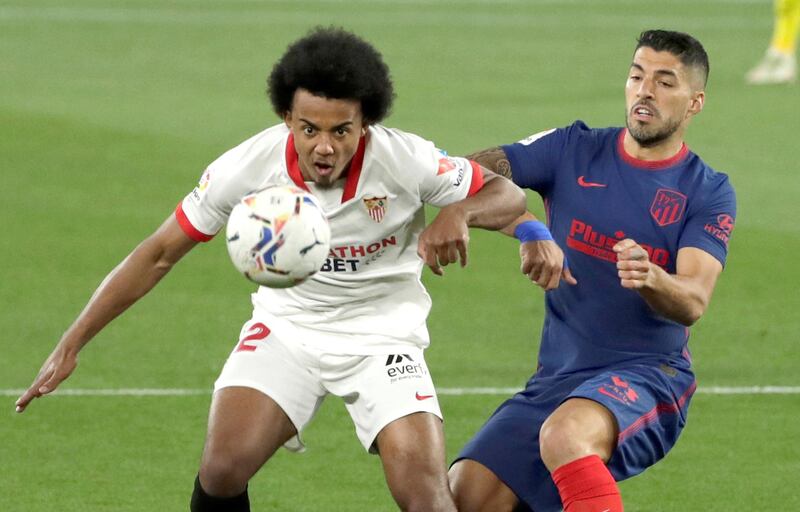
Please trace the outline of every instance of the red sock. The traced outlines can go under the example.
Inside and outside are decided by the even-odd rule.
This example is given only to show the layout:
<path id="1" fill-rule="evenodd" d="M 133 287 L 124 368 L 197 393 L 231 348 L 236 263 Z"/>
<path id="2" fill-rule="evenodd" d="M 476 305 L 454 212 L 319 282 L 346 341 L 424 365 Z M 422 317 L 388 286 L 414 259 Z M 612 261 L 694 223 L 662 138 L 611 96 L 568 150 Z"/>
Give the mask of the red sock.
<path id="1" fill-rule="evenodd" d="M 564 512 L 623 512 L 623 506 L 619 490 L 614 479 L 600 457 L 592 455 L 574 461 L 557 468 L 551 475 L 558 489 L 564 508 Z"/>

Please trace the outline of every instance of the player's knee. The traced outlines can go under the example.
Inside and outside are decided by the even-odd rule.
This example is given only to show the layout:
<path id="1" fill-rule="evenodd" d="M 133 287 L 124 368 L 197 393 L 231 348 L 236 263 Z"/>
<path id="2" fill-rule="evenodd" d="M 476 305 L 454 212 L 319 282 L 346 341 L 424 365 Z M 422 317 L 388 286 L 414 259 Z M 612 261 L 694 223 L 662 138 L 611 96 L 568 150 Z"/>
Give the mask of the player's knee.
<path id="1" fill-rule="evenodd" d="M 562 465 L 576 459 L 592 453 L 592 444 L 581 427 L 580 422 L 568 416 L 551 417 L 542 424 L 539 435 L 540 455 L 545 465 L 551 472 Z"/>
<path id="2" fill-rule="evenodd" d="M 233 457 L 222 455 L 218 455 L 211 457 L 204 457 L 199 473 L 200 480 L 203 488 L 208 495 L 219 497 L 225 497 L 238 495 L 246 489 L 249 479 L 252 475 L 242 467 L 243 465 Z"/>
<path id="3" fill-rule="evenodd" d="M 420 511 L 456 511 L 455 504 L 444 471 L 430 471 L 423 467 L 409 469 L 409 473 L 404 476 L 395 474 L 389 483 L 391 492 L 400 509 L 407 512 Z"/>
<path id="4" fill-rule="evenodd" d="M 481 464 L 472 460 L 464 459 L 454 464 L 449 473 L 450 487 L 452 491 L 457 510 L 461 512 L 480 512 L 484 511 L 503 512 L 512 512 L 516 508 L 518 501 L 512 491 L 487 468 Z"/>
<path id="5" fill-rule="evenodd" d="M 454 500 L 456 505 L 456 509 L 460 512 L 481 512 L 485 511 L 502 512 L 513 512 L 516 507 L 516 500 L 504 499 L 505 496 L 494 494 L 475 492 L 467 488 L 468 489 L 454 490 Z"/>

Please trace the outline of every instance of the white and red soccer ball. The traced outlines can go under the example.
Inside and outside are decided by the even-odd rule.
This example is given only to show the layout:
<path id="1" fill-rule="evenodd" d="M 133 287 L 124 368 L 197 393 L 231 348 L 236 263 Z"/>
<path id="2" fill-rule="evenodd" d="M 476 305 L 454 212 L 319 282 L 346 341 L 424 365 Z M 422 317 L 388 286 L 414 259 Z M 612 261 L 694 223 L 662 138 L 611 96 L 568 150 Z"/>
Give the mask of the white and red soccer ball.
<path id="1" fill-rule="evenodd" d="M 226 237 L 228 251 L 235 268 L 253 282 L 272 288 L 286 288 L 300 283 L 320 269 L 329 253 L 330 239 L 330 229 L 325 214 L 314 196 L 294 186 L 277 186 L 263 189 L 247 195 L 233 208 L 227 224 Z"/>

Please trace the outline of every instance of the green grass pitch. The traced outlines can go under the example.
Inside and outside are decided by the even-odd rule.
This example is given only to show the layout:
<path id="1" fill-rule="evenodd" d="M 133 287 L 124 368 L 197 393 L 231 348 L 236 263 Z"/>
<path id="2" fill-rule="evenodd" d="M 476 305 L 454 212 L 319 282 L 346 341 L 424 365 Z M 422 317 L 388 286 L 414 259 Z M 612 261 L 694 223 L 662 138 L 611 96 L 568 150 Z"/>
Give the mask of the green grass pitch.
<path id="1" fill-rule="evenodd" d="M 702 394 L 709 386 L 798 386 L 800 328 L 799 253 L 800 87 L 747 87 L 742 75 L 763 53 L 770 36 L 773 8 L 768 0 L 631 1 L 481 0 L 266 1 L 246 0 L 0 0 L 0 280 L 0 511 L 101 511 L 186 510 L 202 447 L 209 396 L 56 396 L 35 402 L 23 416 L 14 414 L 12 390 L 27 387 L 47 354 L 108 271 L 168 215 L 213 158 L 276 120 L 263 91 L 266 74 L 288 43 L 318 24 L 344 26 L 375 42 L 393 71 L 398 97 L 388 125 L 424 135 L 452 154 L 462 154 L 582 119 L 592 126 L 618 125 L 623 119 L 623 85 L 636 35 L 644 28 L 671 28 L 692 32 L 705 44 L 712 60 L 706 107 L 688 131 L 688 145 L 713 166 L 729 174 L 738 192 L 739 214 L 728 262 L 707 315 L 693 330 L 691 342 L 700 387 L 683 438 L 663 462 L 621 486 L 628 511 L 800 510 L 799 395 Z M 90 343 L 65 389 L 210 388 L 248 313 L 250 285 L 235 274 L 219 238 L 189 255 L 155 291 Z M 497 235 L 475 231 L 467 269 L 447 268 L 443 279 L 424 273 L 434 304 L 429 323 L 433 342 L 426 355 L 439 388 L 520 387 L 533 369 L 542 317 L 542 292 L 519 276 L 516 243 Z M 309 452 L 298 456 L 282 451 L 255 477 L 250 488 L 253 510 L 393 511 L 377 458 L 363 453 L 341 402 L 330 398 L 306 434 Z M 500 395 L 441 396 L 450 458 L 504 398 Z M 530 196 L 530 207 L 541 212 L 539 198 Z"/>

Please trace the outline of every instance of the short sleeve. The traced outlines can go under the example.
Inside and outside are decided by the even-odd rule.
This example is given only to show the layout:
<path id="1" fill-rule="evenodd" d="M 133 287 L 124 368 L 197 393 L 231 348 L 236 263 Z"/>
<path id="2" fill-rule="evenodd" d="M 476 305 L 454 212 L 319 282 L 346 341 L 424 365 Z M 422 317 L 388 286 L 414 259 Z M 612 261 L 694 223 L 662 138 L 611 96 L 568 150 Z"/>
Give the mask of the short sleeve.
<path id="1" fill-rule="evenodd" d="M 226 152 L 209 165 L 202 174 L 198 184 L 183 200 L 176 209 L 175 216 L 183 231 L 193 240 L 202 241 L 210 240 L 224 226 L 233 207 L 247 194 L 271 184 L 284 184 L 290 181 L 283 157 L 289 130 L 282 124 L 265 130 Z"/>
<path id="2" fill-rule="evenodd" d="M 476 162 L 460 157 L 451 157 L 437 150 L 434 165 L 430 166 L 423 175 L 423 179 L 420 185 L 420 195 L 423 202 L 439 207 L 456 202 L 473 195 L 482 188 L 484 182 L 481 168 Z"/>
<path id="3" fill-rule="evenodd" d="M 717 259 L 724 267 L 726 260 L 729 241 L 734 227 L 736 216 L 736 201 L 735 192 L 727 177 L 720 173 L 715 186 L 709 187 L 709 191 L 700 197 L 700 208 L 688 218 L 680 238 L 679 247 L 694 247 L 706 251 Z"/>
<path id="4" fill-rule="evenodd" d="M 554 174 L 564 136 L 564 129 L 552 129 L 536 133 L 516 143 L 502 146 L 511 165 L 513 182 L 521 187 L 543 192 L 550 188 L 554 179 Z"/>
<path id="5" fill-rule="evenodd" d="M 183 231 L 192 239 L 200 242 L 209 241 L 224 225 L 233 205 L 222 199 L 223 178 L 221 169 L 215 168 L 211 165 L 203 173 L 198 184 L 183 200 L 177 207 L 175 213 L 176 218 Z"/>

